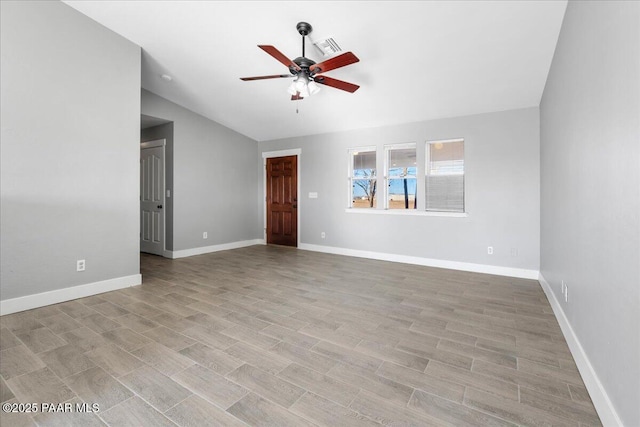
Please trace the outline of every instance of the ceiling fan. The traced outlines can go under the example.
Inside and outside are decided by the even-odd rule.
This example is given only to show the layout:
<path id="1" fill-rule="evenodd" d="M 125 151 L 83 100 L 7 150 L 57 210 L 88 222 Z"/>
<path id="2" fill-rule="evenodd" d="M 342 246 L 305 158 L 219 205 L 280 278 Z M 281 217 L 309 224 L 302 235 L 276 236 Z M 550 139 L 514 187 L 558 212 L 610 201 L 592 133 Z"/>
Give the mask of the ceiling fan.
<path id="1" fill-rule="evenodd" d="M 298 100 L 316 93 L 320 90 L 318 84 L 332 87 L 352 93 L 360 87 L 354 84 L 343 81 L 319 74 L 335 69 L 340 68 L 360 61 L 353 53 L 347 52 L 319 63 L 305 57 L 305 36 L 311 33 L 312 27 L 309 23 L 303 22 L 299 22 L 296 27 L 298 32 L 302 35 L 302 56 L 292 60 L 288 58 L 273 46 L 267 45 L 258 45 L 258 47 L 289 68 L 290 74 L 271 75 L 251 77 L 244 77 L 240 80 L 247 81 L 280 78 L 288 78 L 295 77 L 293 83 L 289 86 L 288 91 L 291 95 L 291 100 Z"/>

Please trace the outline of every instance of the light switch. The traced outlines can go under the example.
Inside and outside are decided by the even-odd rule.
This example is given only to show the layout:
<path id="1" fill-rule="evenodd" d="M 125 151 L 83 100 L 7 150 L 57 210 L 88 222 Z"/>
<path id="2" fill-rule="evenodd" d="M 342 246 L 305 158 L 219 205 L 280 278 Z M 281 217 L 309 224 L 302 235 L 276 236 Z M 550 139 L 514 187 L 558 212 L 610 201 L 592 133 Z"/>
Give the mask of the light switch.
<path id="1" fill-rule="evenodd" d="M 168 189 L 166 191 L 166 197 L 171 197 L 171 191 L 172 190 Z"/>
<path id="2" fill-rule="evenodd" d="M 309 198 L 312 199 L 317 199 L 318 197 L 318 193 L 316 192 L 309 192 Z"/>

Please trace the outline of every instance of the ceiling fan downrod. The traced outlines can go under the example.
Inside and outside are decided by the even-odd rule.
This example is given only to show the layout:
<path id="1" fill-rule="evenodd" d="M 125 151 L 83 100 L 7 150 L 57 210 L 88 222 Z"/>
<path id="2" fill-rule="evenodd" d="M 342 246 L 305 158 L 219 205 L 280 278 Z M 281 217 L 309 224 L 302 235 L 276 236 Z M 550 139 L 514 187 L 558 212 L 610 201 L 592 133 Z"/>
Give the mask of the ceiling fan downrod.
<path id="1" fill-rule="evenodd" d="M 301 33 L 302 39 L 302 57 L 305 57 L 305 36 L 306 36 L 312 32 L 312 27 L 309 23 L 305 22 L 299 22 L 296 27 L 300 35 Z"/>

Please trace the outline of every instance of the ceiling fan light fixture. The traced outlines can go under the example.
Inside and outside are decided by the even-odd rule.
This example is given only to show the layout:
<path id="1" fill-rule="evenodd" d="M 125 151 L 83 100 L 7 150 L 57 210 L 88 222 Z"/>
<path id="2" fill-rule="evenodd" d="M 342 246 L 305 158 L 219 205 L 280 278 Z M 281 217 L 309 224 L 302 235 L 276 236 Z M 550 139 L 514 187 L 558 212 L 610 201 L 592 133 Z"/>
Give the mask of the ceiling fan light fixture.
<path id="1" fill-rule="evenodd" d="M 296 85 L 296 89 L 297 87 L 299 94 L 300 92 L 300 97 L 305 98 L 309 97 L 310 95 L 308 85 L 305 81 L 305 84 L 301 85 Z"/>
<path id="2" fill-rule="evenodd" d="M 315 83 L 310 80 L 306 73 L 300 73 L 287 89 L 287 92 L 292 95 L 297 95 L 298 93 L 300 97 L 303 98 L 310 96 L 310 94 L 317 93 L 319 89 Z"/>
<path id="3" fill-rule="evenodd" d="M 296 83 L 294 80 L 289 86 L 287 90 L 288 93 L 292 95 L 296 95 L 297 93 L 296 87 Z"/>
<path id="4" fill-rule="evenodd" d="M 302 92 L 302 90 L 306 89 L 308 82 L 308 78 L 305 73 L 300 73 L 296 79 L 295 82 L 296 89 L 300 92 Z"/>
<path id="5" fill-rule="evenodd" d="M 321 87 L 312 80 L 311 79 L 307 85 L 310 95 L 313 95 L 319 92 Z"/>

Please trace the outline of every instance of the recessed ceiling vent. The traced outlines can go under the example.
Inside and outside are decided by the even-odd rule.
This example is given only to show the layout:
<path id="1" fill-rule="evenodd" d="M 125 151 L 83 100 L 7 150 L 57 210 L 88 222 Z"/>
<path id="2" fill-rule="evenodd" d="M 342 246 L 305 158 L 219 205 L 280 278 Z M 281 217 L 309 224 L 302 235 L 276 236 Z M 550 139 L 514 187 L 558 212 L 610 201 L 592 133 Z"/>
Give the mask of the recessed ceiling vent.
<path id="1" fill-rule="evenodd" d="M 321 39 L 313 42 L 313 44 L 323 56 L 327 57 L 335 54 L 342 51 L 342 50 L 333 38 L 329 37 L 330 38 Z"/>

